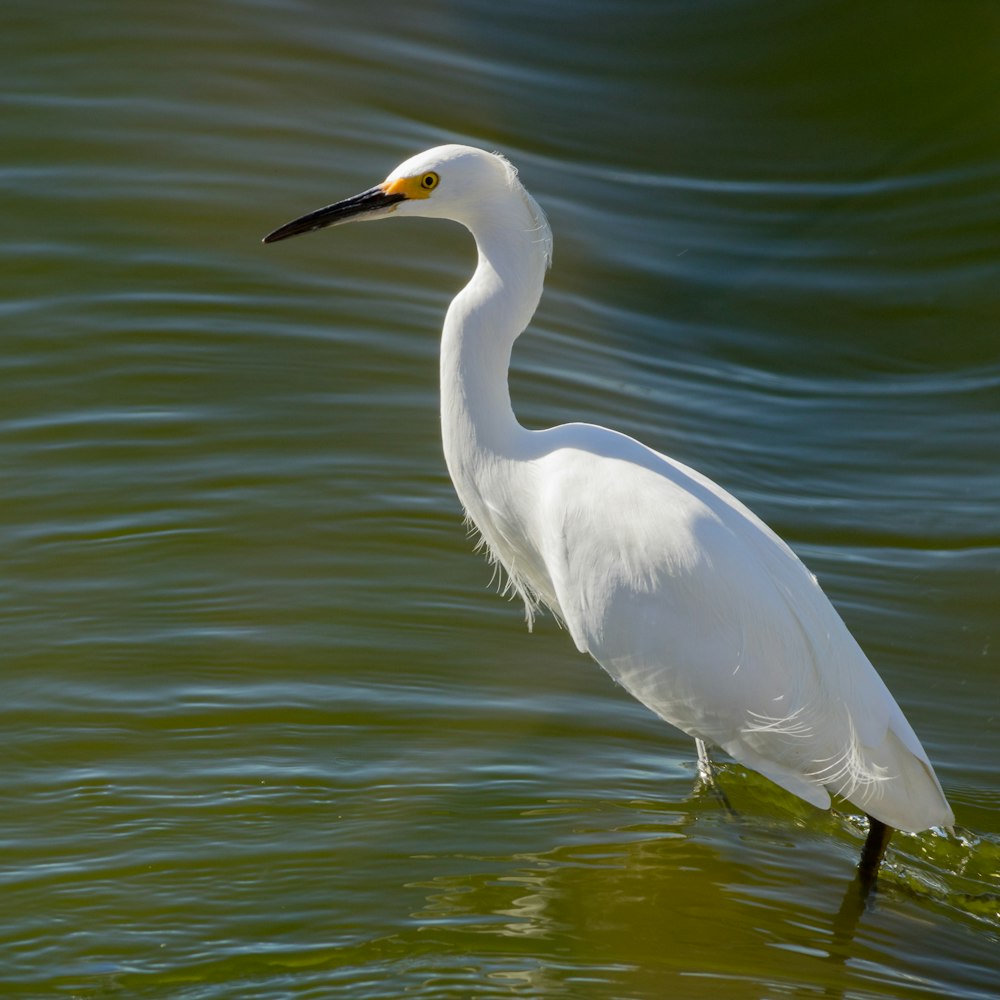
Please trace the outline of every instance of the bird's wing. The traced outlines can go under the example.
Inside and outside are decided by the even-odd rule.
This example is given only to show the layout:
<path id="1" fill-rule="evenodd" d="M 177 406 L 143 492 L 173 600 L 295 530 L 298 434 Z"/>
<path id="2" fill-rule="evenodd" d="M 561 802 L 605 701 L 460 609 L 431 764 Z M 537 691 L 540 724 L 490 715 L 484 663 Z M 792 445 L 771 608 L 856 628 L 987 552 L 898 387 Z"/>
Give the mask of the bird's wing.
<path id="1" fill-rule="evenodd" d="M 660 716 L 690 734 L 719 745 L 736 758 L 817 806 L 829 805 L 828 789 L 848 798 L 892 825 L 914 830 L 950 820 L 950 813 L 923 749 L 896 702 L 812 576 L 797 557 L 760 519 L 709 479 L 627 438 L 584 425 L 571 425 L 564 446 L 548 452 L 539 512 L 544 557 L 566 625 L 580 649 L 590 652 L 615 680 Z"/>

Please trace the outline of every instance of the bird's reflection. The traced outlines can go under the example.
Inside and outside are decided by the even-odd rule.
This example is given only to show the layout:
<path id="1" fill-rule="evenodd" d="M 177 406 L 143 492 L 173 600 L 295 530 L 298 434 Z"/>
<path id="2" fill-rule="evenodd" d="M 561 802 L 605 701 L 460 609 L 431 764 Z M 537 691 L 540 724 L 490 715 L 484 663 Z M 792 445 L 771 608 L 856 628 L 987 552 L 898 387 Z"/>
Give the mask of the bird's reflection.
<path id="1" fill-rule="evenodd" d="M 826 870 L 798 882 L 802 857 L 784 822 L 770 827 L 746 820 L 730 809 L 656 812 L 647 804 L 644 820 L 610 829 L 577 830 L 577 840 L 545 852 L 518 854 L 497 869 L 497 859 L 471 859 L 464 876 L 451 872 L 423 883 L 424 905 L 411 915 L 416 923 L 453 924 L 509 940 L 547 940 L 571 956 L 578 948 L 591 969 L 608 963 L 607 977 L 627 976 L 629 989 L 654 995 L 666 967 L 680 975 L 715 980 L 759 979 L 784 989 L 794 982 L 811 982 L 829 997 L 843 997 L 854 976 L 849 960 L 857 955 L 856 938 L 878 897 L 874 881 L 857 871 L 845 887 Z M 761 959 L 772 947 L 782 951 L 781 969 Z M 775 869 L 773 858 L 787 855 L 783 870 Z M 543 810 L 533 809 L 532 819 L 543 820 Z"/>

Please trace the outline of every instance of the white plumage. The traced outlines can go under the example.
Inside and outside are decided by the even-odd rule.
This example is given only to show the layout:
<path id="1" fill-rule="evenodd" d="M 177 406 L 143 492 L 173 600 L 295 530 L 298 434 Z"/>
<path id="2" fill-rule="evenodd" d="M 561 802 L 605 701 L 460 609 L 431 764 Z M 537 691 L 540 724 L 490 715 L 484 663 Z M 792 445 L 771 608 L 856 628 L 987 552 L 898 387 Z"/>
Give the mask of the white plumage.
<path id="1" fill-rule="evenodd" d="M 725 752 L 818 808 L 829 807 L 831 793 L 842 796 L 888 826 L 914 831 L 953 823 L 953 816 L 926 754 L 894 699 L 815 580 L 786 544 L 748 509 L 710 479 L 624 435 L 581 422 L 533 432 L 520 426 L 511 409 L 507 378 L 512 345 L 534 314 L 551 257 L 551 232 L 543 214 L 505 159 L 481 150 L 450 144 L 421 153 L 402 164 L 380 186 L 279 228 L 266 241 L 356 219 L 409 215 L 453 219 L 470 229 L 479 251 L 476 272 L 448 309 L 441 344 L 441 422 L 446 462 L 463 508 L 526 605 L 529 623 L 536 604 L 544 604 L 562 621 L 580 651 L 590 653 L 619 684 L 666 721 Z"/>

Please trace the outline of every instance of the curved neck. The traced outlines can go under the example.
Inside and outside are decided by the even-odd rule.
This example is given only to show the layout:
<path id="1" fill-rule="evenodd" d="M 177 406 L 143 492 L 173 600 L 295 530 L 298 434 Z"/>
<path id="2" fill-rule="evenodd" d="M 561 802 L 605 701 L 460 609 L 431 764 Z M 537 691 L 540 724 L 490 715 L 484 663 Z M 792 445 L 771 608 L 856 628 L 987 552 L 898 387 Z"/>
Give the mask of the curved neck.
<path id="1" fill-rule="evenodd" d="M 512 410 L 508 385 L 508 373 L 512 344 L 530 321 L 540 299 L 549 250 L 546 224 L 533 217 L 529 205 L 511 192 L 502 204 L 465 223 L 475 237 L 479 263 L 471 280 L 450 305 L 444 325 L 441 350 L 441 410 L 443 445 L 449 470 L 464 505 L 469 506 L 484 467 L 511 454 L 516 439 L 528 433 L 518 423 Z"/>

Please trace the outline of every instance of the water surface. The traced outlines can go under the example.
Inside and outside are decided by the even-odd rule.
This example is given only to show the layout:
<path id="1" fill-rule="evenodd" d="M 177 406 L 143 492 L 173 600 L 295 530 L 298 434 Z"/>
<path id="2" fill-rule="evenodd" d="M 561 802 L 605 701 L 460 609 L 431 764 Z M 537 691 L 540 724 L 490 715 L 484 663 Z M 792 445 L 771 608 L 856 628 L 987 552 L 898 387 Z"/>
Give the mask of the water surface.
<path id="1" fill-rule="evenodd" d="M 331 997 L 989 997 L 1000 976 L 998 608 L 1000 604 L 1000 366 L 996 223 L 1000 210 L 999 18 L 994 4 L 586 3 L 180 3 L 161 8 L 52 2 L 11 17 L 5 34 L 0 413 L 3 790 L 0 978 L 5 996 L 228 998 Z M 692 745 L 627 698 L 546 618 L 526 635 L 521 609 L 491 592 L 489 567 L 472 550 L 441 459 L 437 412 L 437 334 L 445 308 L 473 265 L 468 235 L 445 223 L 410 221 L 335 231 L 264 248 L 259 237 L 287 219 L 374 184 L 413 151 L 452 140 L 505 151 L 551 217 L 556 257 L 537 319 L 515 350 L 511 393 L 527 426 L 580 418 L 616 427 L 708 473 L 766 518 L 816 572 L 918 731 L 956 811 L 959 836 L 897 836 L 874 905 L 845 937 L 837 915 L 864 832 L 850 809 L 820 814 L 736 765 L 721 765 L 736 819 L 693 789 Z"/>

